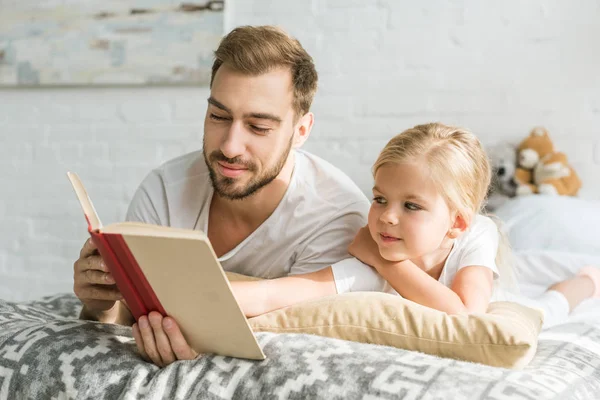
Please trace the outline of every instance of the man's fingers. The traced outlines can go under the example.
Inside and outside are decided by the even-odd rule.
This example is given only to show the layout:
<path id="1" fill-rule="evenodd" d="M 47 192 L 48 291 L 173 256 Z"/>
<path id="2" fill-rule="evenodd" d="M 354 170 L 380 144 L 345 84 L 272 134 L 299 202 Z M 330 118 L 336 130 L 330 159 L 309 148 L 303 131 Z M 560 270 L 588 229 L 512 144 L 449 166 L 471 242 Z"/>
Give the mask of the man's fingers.
<path id="1" fill-rule="evenodd" d="M 164 365 L 168 365 L 176 361 L 176 358 L 171 347 L 171 342 L 170 344 L 169 339 L 163 330 L 162 323 L 163 318 L 161 314 L 157 312 L 153 311 L 148 315 L 148 319 L 151 326 L 153 330 L 155 342 L 157 347 L 157 350 L 161 358 Z"/>
<path id="2" fill-rule="evenodd" d="M 97 269 L 101 270 L 105 272 L 110 272 L 105 262 L 102 258 L 101 256 L 97 256 L 99 258 L 97 259 L 95 259 L 97 257 L 95 256 L 93 256 L 94 260 L 93 266 Z"/>
<path id="3" fill-rule="evenodd" d="M 153 363 L 161 367 L 165 366 L 164 365 L 161 358 L 156 346 L 154 335 L 152 328 L 149 323 L 147 316 L 141 316 L 138 320 L 138 325 L 140 332 L 145 352 Z"/>
<path id="4" fill-rule="evenodd" d="M 101 271 L 95 270 L 86 270 L 82 272 L 85 281 L 89 284 L 108 285 L 114 285 L 115 283 L 114 276 L 113 278 L 112 274 Z"/>
<path id="5" fill-rule="evenodd" d="M 88 239 L 85 243 L 80 252 L 80 258 L 84 258 L 88 256 L 92 255 L 97 252 L 97 247 L 93 242 L 92 238 L 88 238 Z"/>
<path id="6" fill-rule="evenodd" d="M 144 348 L 144 343 L 137 323 L 134 323 L 132 327 L 132 331 L 136 344 L 138 351 L 143 359 L 148 362 L 151 362 L 151 360 L 148 356 Z"/>
<path id="7" fill-rule="evenodd" d="M 97 270 L 105 272 L 109 272 L 109 271 L 100 255 L 90 255 L 86 257 L 78 259 L 74 264 L 74 268 L 75 272 L 81 272 L 87 270 Z"/>
<path id="8" fill-rule="evenodd" d="M 177 360 L 191 360 L 196 358 L 198 354 L 188 344 L 175 321 L 169 317 L 163 318 L 158 312 L 152 312 L 147 316 L 140 317 L 137 323 L 132 326 L 132 331 L 139 353 L 144 359 L 148 360 L 161 367 L 168 365 Z"/>
<path id="9" fill-rule="evenodd" d="M 92 255 L 85 258 L 84 267 L 84 269 L 101 270 L 99 271 L 109 272 L 109 271 L 104 261 L 100 255 Z"/>
<path id="10" fill-rule="evenodd" d="M 197 357 L 198 353 L 193 350 L 188 344 L 175 321 L 169 317 L 165 317 L 162 321 L 164 331 L 168 337 L 173 352 L 178 360 L 191 360 Z"/>

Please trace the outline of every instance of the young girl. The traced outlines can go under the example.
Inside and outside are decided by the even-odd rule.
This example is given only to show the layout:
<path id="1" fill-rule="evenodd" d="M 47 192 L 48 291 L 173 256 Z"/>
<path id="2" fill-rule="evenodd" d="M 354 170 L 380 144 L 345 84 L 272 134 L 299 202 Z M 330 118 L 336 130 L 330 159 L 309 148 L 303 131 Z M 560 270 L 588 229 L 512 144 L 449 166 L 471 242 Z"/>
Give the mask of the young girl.
<path id="1" fill-rule="evenodd" d="M 481 214 L 491 177 L 488 159 L 478 139 L 465 130 L 434 123 L 409 129 L 390 140 L 380 154 L 373 168 L 375 183 L 367 227 L 360 230 L 348 251 L 355 256 L 313 273 L 255 282 L 231 282 L 234 292 L 246 316 L 250 317 L 314 298 L 351 291 L 383 291 L 400 295 L 414 302 L 451 314 L 485 312 L 491 300 L 510 300 L 545 310 L 545 327 L 563 322 L 574 307 L 587 298 L 600 296 L 600 269 L 593 267 L 582 268 L 575 277 L 554 285 L 538 299 L 529 299 L 502 291 L 500 283 L 513 281 L 509 246 L 493 220 Z"/>

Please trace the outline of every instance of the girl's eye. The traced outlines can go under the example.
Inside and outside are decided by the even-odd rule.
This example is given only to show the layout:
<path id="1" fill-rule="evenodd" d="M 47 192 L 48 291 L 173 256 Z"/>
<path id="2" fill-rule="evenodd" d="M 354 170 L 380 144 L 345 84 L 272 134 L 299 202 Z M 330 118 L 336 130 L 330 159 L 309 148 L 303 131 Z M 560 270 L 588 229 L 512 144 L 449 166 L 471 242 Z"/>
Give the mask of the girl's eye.
<path id="1" fill-rule="evenodd" d="M 378 204 L 382 204 L 382 205 L 387 203 L 387 202 L 383 197 L 379 196 L 375 196 L 373 199 L 374 202 Z"/>
<path id="2" fill-rule="evenodd" d="M 405 203 L 405 208 L 411 211 L 417 211 L 422 209 L 421 207 L 414 203 L 408 202 Z"/>
<path id="3" fill-rule="evenodd" d="M 227 119 L 224 117 L 219 116 L 215 114 L 210 113 L 210 118 L 216 121 L 223 121 Z"/>
<path id="4" fill-rule="evenodd" d="M 269 128 L 264 128 L 258 127 L 254 125 L 250 125 L 250 128 L 257 132 L 257 133 L 264 134 L 268 133 L 271 129 Z"/>

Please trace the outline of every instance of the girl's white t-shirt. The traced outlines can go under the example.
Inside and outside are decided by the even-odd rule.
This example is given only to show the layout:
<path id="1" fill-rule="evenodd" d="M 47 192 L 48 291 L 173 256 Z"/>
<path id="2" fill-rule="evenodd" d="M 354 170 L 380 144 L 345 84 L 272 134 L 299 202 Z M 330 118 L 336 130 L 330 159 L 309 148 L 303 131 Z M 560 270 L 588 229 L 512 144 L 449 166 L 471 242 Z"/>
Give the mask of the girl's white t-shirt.
<path id="1" fill-rule="evenodd" d="M 494 273 L 494 280 L 498 279 L 499 275 L 495 260 L 498 249 L 499 239 L 499 234 L 497 226 L 491 218 L 481 215 L 477 215 L 469 229 L 455 240 L 452 250 L 447 258 L 438 281 L 449 288 L 459 270 L 468 266 L 481 266 L 491 269 Z M 348 258 L 332 265 L 332 269 L 338 293 L 364 291 L 374 291 L 385 292 L 398 295 L 388 282 L 371 267 L 354 258 Z"/>

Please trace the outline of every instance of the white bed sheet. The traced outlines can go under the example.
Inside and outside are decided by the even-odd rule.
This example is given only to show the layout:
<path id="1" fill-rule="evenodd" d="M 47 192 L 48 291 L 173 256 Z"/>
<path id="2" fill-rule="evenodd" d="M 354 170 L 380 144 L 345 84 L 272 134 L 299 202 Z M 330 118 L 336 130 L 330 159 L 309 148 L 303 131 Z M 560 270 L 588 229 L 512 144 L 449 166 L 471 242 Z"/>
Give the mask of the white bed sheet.
<path id="1" fill-rule="evenodd" d="M 528 297 L 535 298 L 544 292 L 550 285 L 573 276 L 578 272 L 581 267 L 588 265 L 593 265 L 600 268 L 600 255 L 573 253 L 561 251 L 544 250 L 534 249 L 536 250 L 515 251 L 514 256 L 518 277 L 520 294 Z M 583 302 L 571 312 L 566 323 L 581 322 L 600 326 L 600 299 L 590 299 Z"/>

